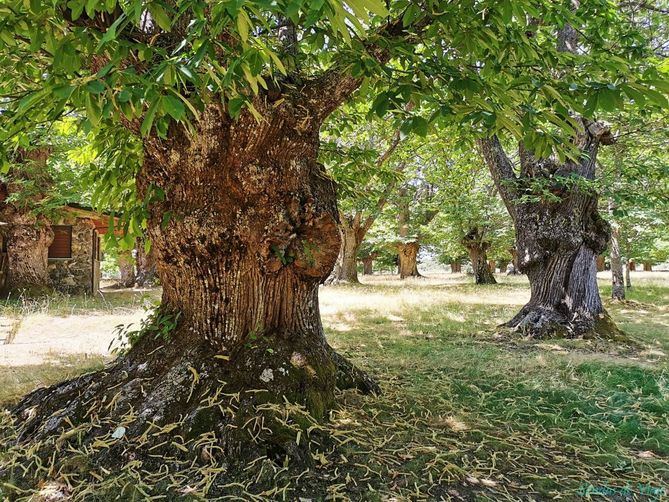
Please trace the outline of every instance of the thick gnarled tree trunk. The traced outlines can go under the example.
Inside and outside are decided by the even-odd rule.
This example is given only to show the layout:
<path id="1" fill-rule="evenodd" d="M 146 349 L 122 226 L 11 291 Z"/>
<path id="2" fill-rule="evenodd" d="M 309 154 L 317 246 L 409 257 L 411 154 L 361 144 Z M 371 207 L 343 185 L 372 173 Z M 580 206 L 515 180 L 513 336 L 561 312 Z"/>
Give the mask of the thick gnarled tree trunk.
<path id="1" fill-rule="evenodd" d="M 0 228 L 3 234 L 7 250 L 7 275 L 1 292 L 2 296 L 11 298 L 23 297 L 30 298 L 43 295 L 52 291 L 48 269 L 48 250 L 54 238 L 48 219 L 33 212 L 35 205 L 44 197 L 43 192 L 51 186 L 52 181 L 47 171 L 47 162 L 51 152 L 51 148 L 42 146 L 30 149 L 19 149 L 16 160 L 18 164 L 12 169 L 8 183 L 0 183 L 0 220 L 3 224 Z M 7 202 L 12 195 L 20 195 L 26 181 L 38 191 L 17 202 Z"/>
<path id="2" fill-rule="evenodd" d="M 141 436 L 151 424 L 171 427 L 170 440 L 178 435 L 187 443 L 185 456 L 199 457 L 203 452 L 191 443 L 213 436 L 220 456 L 241 461 L 261 455 L 282 459 L 287 455 L 306 461 L 295 442 L 294 434 L 286 435 L 271 407 L 288 401 L 303 405 L 314 417 L 323 417 L 334 401 L 335 385 L 355 386 L 364 391 L 378 391 L 376 384 L 336 353 L 326 342 L 319 314 L 318 287 L 332 271 L 340 245 L 334 185 L 317 161 L 319 114 L 301 94 L 293 104 L 289 93 L 280 104 L 256 102 L 265 119 L 259 123 L 248 113 L 233 122 L 218 105 L 210 105 L 199 119 L 196 136 L 172 125 L 168 139 L 145 139 L 144 163 L 136 182 L 141 194 L 154 186 L 164 191 L 164 199 L 150 204 L 148 228 L 163 289 L 162 306 L 128 353 L 107 369 L 31 393 L 14 409 L 21 423 L 20 441 L 57 437 L 71 422 L 84 425 L 76 443 L 90 445 L 122 422 L 124 443 L 95 453 L 102 465 L 122 462 L 129 443 L 144 460 L 178 453 L 161 435 Z M 258 415 L 263 415 L 263 427 L 256 431 Z M 90 422 L 90 410 L 95 410 L 95 421 Z"/>
<path id="3" fill-rule="evenodd" d="M 514 221 L 519 270 L 527 274 L 531 289 L 531 299 L 507 325 L 529 336 L 540 337 L 558 334 L 569 337 L 595 335 L 616 338 L 620 333 L 604 309 L 597 286 L 595 257 L 605 250 L 610 234 L 610 227 L 601 217 L 597 208 L 597 194 L 592 190 L 554 181 L 550 188 L 556 198 L 521 201 L 518 196 L 518 189 L 531 180 L 548 180 L 556 176 L 577 176 L 587 180 L 594 180 L 596 155 L 600 143 L 612 141 L 609 130 L 599 123 L 583 121 L 583 128 L 574 142 L 584 154 L 580 162 L 560 163 L 551 159 L 538 160 L 520 146 L 520 176 L 516 174 L 498 139 L 494 137 L 480 141 L 481 150 L 494 178 L 499 191 Z"/>
<path id="4" fill-rule="evenodd" d="M 494 275 L 488 264 L 487 251 L 491 244 L 485 240 L 483 232 L 478 228 L 473 228 L 462 238 L 462 245 L 467 249 L 472 266 L 476 284 L 497 284 Z"/>
<path id="5" fill-rule="evenodd" d="M 7 250 L 7 275 L 2 290 L 2 296 L 8 298 L 15 298 L 24 297 L 31 298 L 49 293 L 52 290 L 48 270 L 48 250 L 53 238 L 53 232 L 45 219 L 39 219 L 31 215 L 19 214 L 13 214 L 2 228 Z"/>

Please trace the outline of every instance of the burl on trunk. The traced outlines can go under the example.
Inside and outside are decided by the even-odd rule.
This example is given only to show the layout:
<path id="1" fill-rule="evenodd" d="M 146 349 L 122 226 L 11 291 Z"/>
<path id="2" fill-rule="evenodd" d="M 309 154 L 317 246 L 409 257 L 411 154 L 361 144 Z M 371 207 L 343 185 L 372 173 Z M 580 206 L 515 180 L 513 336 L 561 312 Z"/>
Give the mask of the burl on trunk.
<path id="1" fill-rule="evenodd" d="M 598 290 L 596 274 L 596 256 L 605 251 L 610 235 L 610 226 L 600 215 L 597 208 L 598 196 L 586 181 L 594 179 L 597 150 L 601 144 L 613 142 L 609 129 L 600 123 L 582 120 L 583 126 L 573 141 L 581 153 L 581 160 L 561 163 L 554 159 L 537 159 L 520 145 L 520 168 L 517 176 L 497 137 L 480 140 L 482 152 L 502 197 L 514 221 L 519 270 L 527 274 L 531 289 L 531 299 L 507 325 L 530 336 L 539 337 L 557 334 L 570 337 L 594 335 L 616 338 L 621 334 L 605 311 Z M 521 192 L 526 194 L 532 191 L 532 183 L 537 183 L 552 193 L 551 198 L 538 195 L 529 200 L 520 198 Z"/>
<path id="2" fill-rule="evenodd" d="M 317 161 L 319 116 L 303 98 L 293 100 L 285 94 L 280 102 L 256 101 L 264 119 L 258 123 L 248 112 L 233 122 L 221 105 L 210 105 L 200 117 L 196 136 L 173 124 L 166 139 L 145 139 L 145 161 L 137 180 L 139 191 L 161 190 L 164 196 L 151 204 L 148 230 L 157 259 L 157 271 L 164 290 L 159 312 L 128 353 L 107 369 L 29 395 L 14 410 L 22 422 L 19 441 L 52 437 L 67 429 L 69 423 L 86 423 L 93 409 L 97 417 L 82 435 L 84 443 L 91 444 L 96 437 L 107 437 L 119 423 L 124 424 L 124 438 L 139 439 L 150 424 L 175 424 L 171 434 L 181 434 L 193 456 L 201 454 L 193 444 L 203 435 L 213 435 L 222 447 L 220 454 L 241 460 L 249 455 L 297 455 L 294 435 L 281 434 L 282 424 L 267 415 L 259 435 L 251 431 L 260 406 L 288 402 L 302 404 L 314 417 L 322 417 L 333 404 L 336 385 L 378 392 L 376 384 L 336 353 L 326 342 L 319 314 L 318 286 L 331 273 L 340 245 L 334 185 Z M 121 461 L 129 450 L 119 445 L 100 452 L 98 456 L 112 463 Z M 158 434 L 134 454 L 141 455 L 164 439 Z M 152 454 L 175 449 L 157 446 Z"/>

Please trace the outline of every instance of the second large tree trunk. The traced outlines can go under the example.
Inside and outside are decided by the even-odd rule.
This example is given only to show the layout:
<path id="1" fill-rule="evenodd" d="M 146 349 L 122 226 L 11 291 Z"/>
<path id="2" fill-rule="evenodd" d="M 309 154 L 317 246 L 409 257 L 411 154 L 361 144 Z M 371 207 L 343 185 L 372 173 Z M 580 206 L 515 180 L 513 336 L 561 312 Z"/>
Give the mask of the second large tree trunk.
<path id="1" fill-rule="evenodd" d="M 586 180 L 594 180 L 597 151 L 600 141 L 611 141 L 610 132 L 602 124 L 583 121 L 583 129 L 573 141 L 582 151 L 582 161 L 560 163 L 553 159 L 537 159 L 520 146 L 521 175 L 517 176 L 498 139 L 481 140 L 481 148 L 498 188 L 514 221 L 519 269 L 528 275 L 531 291 L 531 299 L 507 325 L 524 334 L 534 337 L 557 335 L 572 337 L 594 335 L 616 339 L 621 334 L 604 309 L 598 290 L 596 271 L 596 256 L 605 251 L 610 235 L 610 227 L 601 217 L 597 208 L 597 195 L 594 190 L 550 179 L 553 175 L 576 177 Z M 536 194 L 534 201 L 518 201 L 518 191 L 531 179 L 544 180 L 554 196 L 548 199 Z"/>

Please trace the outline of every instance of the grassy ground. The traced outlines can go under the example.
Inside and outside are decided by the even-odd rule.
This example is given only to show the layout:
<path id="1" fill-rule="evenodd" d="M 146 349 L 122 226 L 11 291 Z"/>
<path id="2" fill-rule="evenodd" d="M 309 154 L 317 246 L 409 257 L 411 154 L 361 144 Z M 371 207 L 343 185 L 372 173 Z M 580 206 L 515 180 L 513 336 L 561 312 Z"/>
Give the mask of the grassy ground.
<path id="1" fill-rule="evenodd" d="M 320 301 L 329 342 L 380 380 L 384 393 L 378 397 L 364 397 L 352 392 L 343 392 L 326 428 L 335 445 L 314 452 L 319 468 L 298 482 L 293 480 L 265 498 L 293 500 L 318 492 L 332 500 L 540 500 L 555 499 L 660 500 L 669 494 L 669 274 L 638 274 L 628 303 L 606 306 L 635 344 L 623 345 L 583 340 L 530 341 L 499 336 L 493 327 L 512 316 L 529 295 L 524 279 L 502 277 L 502 285 L 480 287 L 468 283 L 468 278 L 447 276 L 405 283 L 377 276 L 364 286 L 323 288 Z M 34 378 L 18 367 L 10 378 L 0 369 L 0 401 L 10 401 L 36 383 L 47 384 L 75 372 L 102 364 L 100 359 L 37 368 Z M 251 499 L 254 483 L 244 483 L 244 495 Z M 603 295 L 607 297 L 611 290 L 602 282 Z"/>

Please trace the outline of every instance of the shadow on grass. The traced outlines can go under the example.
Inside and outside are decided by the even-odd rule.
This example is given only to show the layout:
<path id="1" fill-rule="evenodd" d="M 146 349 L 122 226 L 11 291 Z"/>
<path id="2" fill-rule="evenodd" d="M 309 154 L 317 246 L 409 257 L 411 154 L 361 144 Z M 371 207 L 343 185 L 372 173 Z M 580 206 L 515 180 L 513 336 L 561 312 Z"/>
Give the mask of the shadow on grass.
<path id="1" fill-rule="evenodd" d="M 0 409 L 9 407 L 17 402 L 26 394 L 40 387 L 48 386 L 90 371 L 101 369 L 107 359 L 101 356 L 86 354 L 74 354 L 63 357 L 55 356 L 48 364 L 19 366 L 0 366 Z"/>

